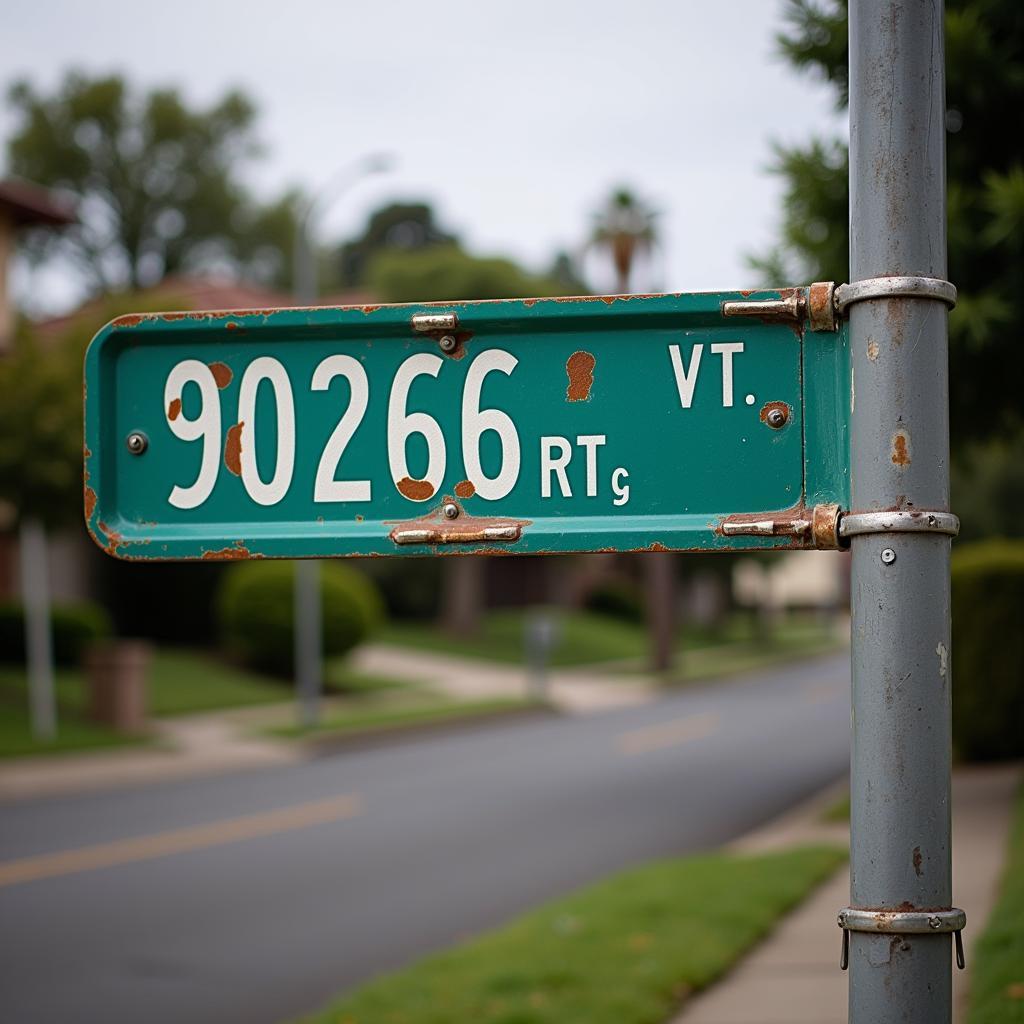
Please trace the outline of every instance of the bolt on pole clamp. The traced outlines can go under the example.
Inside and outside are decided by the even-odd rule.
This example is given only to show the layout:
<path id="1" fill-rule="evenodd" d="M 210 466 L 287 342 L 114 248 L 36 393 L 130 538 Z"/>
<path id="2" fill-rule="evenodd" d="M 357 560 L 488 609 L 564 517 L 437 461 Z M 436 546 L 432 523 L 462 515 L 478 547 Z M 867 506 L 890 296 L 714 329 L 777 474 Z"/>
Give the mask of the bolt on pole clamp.
<path id="1" fill-rule="evenodd" d="M 849 932 L 854 931 L 887 935 L 910 934 L 931 934 L 954 933 L 957 967 L 962 971 L 965 967 L 965 962 L 961 932 L 966 925 L 966 915 L 963 910 L 955 908 L 933 911 L 900 911 L 874 910 L 846 907 L 839 911 L 837 923 L 843 932 L 840 969 L 847 970 L 849 962 Z"/>
<path id="2" fill-rule="evenodd" d="M 893 511 L 858 513 L 843 513 L 839 521 L 838 534 L 841 542 L 848 546 L 849 538 L 865 534 L 888 533 L 931 533 L 956 537 L 960 528 L 960 522 L 957 516 L 949 512 L 921 510 L 908 511 Z"/>
<path id="3" fill-rule="evenodd" d="M 894 297 L 936 299 L 953 308 L 957 301 L 957 289 L 951 282 L 941 279 L 911 276 L 892 276 L 871 278 L 840 285 L 834 290 L 833 303 L 836 313 L 842 316 L 853 302 Z"/>

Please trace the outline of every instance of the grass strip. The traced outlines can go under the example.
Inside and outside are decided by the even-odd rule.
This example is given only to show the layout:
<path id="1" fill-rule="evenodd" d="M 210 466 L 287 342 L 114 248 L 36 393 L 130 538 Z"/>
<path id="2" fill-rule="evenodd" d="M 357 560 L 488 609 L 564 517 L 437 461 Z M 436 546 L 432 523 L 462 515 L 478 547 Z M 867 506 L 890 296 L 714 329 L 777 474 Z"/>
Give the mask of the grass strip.
<path id="1" fill-rule="evenodd" d="M 437 702 L 409 706 L 353 708 L 327 717 L 313 729 L 304 728 L 296 724 L 276 727 L 267 730 L 268 734 L 286 738 L 310 737 L 317 738 L 381 732 L 422 724 L 466 720 L 547 706 L 538 702 L 512 698 L 500 698 L 461 702 L 445 701 L 439 698 Z"/>
<path id="2" fill-rule="evenodd" d="M 971 965 L 969 1024 L 1022 1024 L 1024 1020 L 1024 784 L 1017 796 L 1008 853 L 998 901 L 975 948 Z"/>
<path id="3" fill-rule="evenodd" d="M 683 629 L 676 642 L 685 676 L 707 678 L 756 668 L 801 656 L 837 649 L 834 632 L 828 623 L 794 616 L 777 624 L 767 638 L 758 634 L 755 622 L 750 616 L 734 615 L 720 631 L 702 630 L 693 626 Z M 642 672 L 650 651 L 650 637 L 645 625 L 587 611 L 559 609 L 549 612 L 556 624 L 556 640 L 548 662 L 554 668 L 634 661 L 636 671 Z M 528 618 L 537 611 L 517 609 L 489 612 L 482 617 L 479 630 L 472 636 L 455 636 L 426 623 L 393 623 L 384 628 L 378 638 L 383 643 L 494 663 L 520 665 L 524 662 L 524 639 Z"/>
<path id="4" fill-rule="evenodd" d="M 828 847 L 805 847 L 777 853 L 743 857 L 722 853 L 659 862 L 625 871 L 520 917 L 504 927 L 371 982 L 307 1019 L 312 1024 L 561 1024 L 663 1024 L 687 994 L 710 985 L 792 908 L 844 861 L 845 851 Z"/>

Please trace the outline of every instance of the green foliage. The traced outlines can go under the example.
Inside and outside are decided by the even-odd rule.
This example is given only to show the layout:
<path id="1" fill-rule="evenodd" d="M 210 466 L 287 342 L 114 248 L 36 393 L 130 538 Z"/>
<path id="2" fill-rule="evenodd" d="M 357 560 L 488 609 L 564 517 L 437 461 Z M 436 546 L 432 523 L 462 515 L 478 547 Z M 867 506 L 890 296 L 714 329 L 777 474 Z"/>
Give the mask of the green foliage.
<path id="1" fill-rule="evenodd" d="M 966 446 L 961 455 L 951 466 L 951 505 L 961 519 L 960 543 L 993 536 L 1024 537 L 1024 522 L 1018 510 L 1024 506 L 1024 459 L 1019 455 L 1024 449 L 1024 427 L 1007 438 L 997 437 Z"/>
<path id="2" fill-rule="evenodd" d="M 385 302 L 405 302 L 550 296 L 561 294 L 560 282 L 526 272 L 510 260 L 498 257 L 479 257 L 469 254 L 453 243 L 422 249 L 381 249 L 373 258 L 368 269 L 367 281 L 371 292 Z"/>
<path id="3" fill-rule="evenodd" d="M 682 996 L 714 981 L 845 858 L 842 850 L 808 847 L 751 857 L 718 854 L 659 862 L 623 872 L 514 920 L 511 924 L 364 986 L 311 1019 L 319 1024 L 353 1024 L 370 1021 L 397 1024 L 446 1024 L 471 1021 L 475 1024 L 652 1024 L 670 1019 Z"/>
<path id="4" fill-rule="evenodd" d="M 958 755 L 970 760 L 989 760 L 1024 756 L 1024 633 L 1020 627 L 1024 596 L 1024 541 L 990 540 L 956 547 L 952 561 L 952 616 L 953 742 Z"/>
<path id="5" fill-rule="evenodd" d="M 112 636 L 112 625 L 109 615 L 101 606 L 87 602 L 54 605 L 51 616 L 51 635 L 55 664 L 62 666 L 74 666 L 79 664 L 88 645 Z M 21 663 L 25 658 L 25 623 L 23 606 L 17 602 L 5 602 L 0 605 L 0 662 Z"/>
<path id="6" fill-rule="evenodd" d="M 1024 348 L 1017 341 L 1015 306 L 1024 272 L 1024 171 L 1018 133 L 1007 129 L 1006 114 L 1024 106 L 1024 9 L 1018 0 L 949 0 L 946 5 L 947 131 L 949 195 L 949 277 L 958 287 L 960 301 L 950 317 L 950 360 L 952 439 L 961 456 L 965 444 L 1024 427 L 1017 383 L 1024 377 Z M 775 249 L 750 261 L 772 285 L 847 279 L 848 218 L 846 146 L 838 141 L 815 140 L 804 146 L 777 147 L 774 169 L 786 182 L 781 240 Z M 777 40 L 782 54 L 797 68 L 810 71 L 832 84 L 838 108 L 847 105 L 847 5 L 845 0 L 788 0 L 784 15 L 786 27 Z"/>
<path id="7" fill-rule="evenodd" d="M 51 94 L 40 92 L 28 81 L 17 81 L 8 94 L 17 124 L 7 146 L 10 172 L 69 193 L 78 200 L 80 223 L 64 229 L 37 229 L 30 233 L 30 250 L 40 257 L 58 254 L 71 259 L 97 292 L 146 286 L 171 273 L 214 265 L 264 263 L 268 237 L 276 248 L 291 242 L 290 207 L 262 212 L 241 183 L 237 169 L 258 151 L 253 137 L 254 106 L 242 93 L 231 91 L 205 110 L 190 109 L 176 89 L 137 92 L 121 76 L 91 76 L 71 71 Z"/>
<path id="8" fill-rule="evenodd" d="M 253 561 L 233 565 L 225 572 L 218 598 L 218 609 L 222 633 L 230 650 L 243 658 L 253 668 L 284 674 L 292 669 L 294 645 L 294 564 L 289 562 Z M 343 655 L 366 639 L 383 620 L 383 602 L 374 584 L 358 570 L 340 563 L 322 562 L 320 569 L 324 657 Z"/>
<path id="9" fill-rule="evenodd" d="M 383 251 L 411 252 L 441 245 L 458 245 L 458 239 L 437 224 L 433 210 L 429 204 L 420 202 L 395 202 L 380 208 L 372 213 L 361 236 L 343 245 L 338 254 L 342 283 L 351 287 L 366 282 L 370 265 L 377 254 Z"/>
<path id="10" fill-rule="evenodd" d="M 1024 871 L 1024 785 L 1017 794 L 1015 816 L 999 899 L 975 948 L 971 966 L 970 1005 L 968 1024 L 1024 1024 Z"/>
<path id="11" fill-rule="evenodd" d="M 434 620 L 440 612 L 443 568 L 442 559 L 422 558 L 406 559 L 400 558 L 367 560 L 365 571 L 376 583 L 380 589 L 390 618 L 404 620 Z"/>
<path id="12" fill-rule="evenodd" d="M 639 586 L 631 579 L 619 577 L 607 580 L 597 585 L 588 592 L 584 601 L 584 608 L 589 612 L 636 624 L 644 622 L 646 616 L 644 597 Z"/>
<path id="13" fill-rule="evenodd" d="M 49 526 L 64 524 L 79 515 L 82 504 L 82 392 L 80 364 L 71 363 L 58 351 L 48 351 L 37 345 L 23 329 L 17 334 L 12 352 L 0 360 L 0 500 L 10 503 L 20 515 L 39 519 Z"/>

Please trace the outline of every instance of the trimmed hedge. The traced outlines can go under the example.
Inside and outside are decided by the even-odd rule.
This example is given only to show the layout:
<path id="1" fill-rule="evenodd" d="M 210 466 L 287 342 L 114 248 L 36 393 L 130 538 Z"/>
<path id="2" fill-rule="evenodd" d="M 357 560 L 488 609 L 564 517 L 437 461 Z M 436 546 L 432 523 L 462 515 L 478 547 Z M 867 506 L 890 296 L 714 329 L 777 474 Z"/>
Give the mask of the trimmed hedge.
<path id="1" fill-rule="evenodd" d="M 294 656 L 294 562 L 252 561 L 231 566 L 226 571 L 219 591 L 217 605 L 221 632 L 228 649 L 254 668 L 278 674 L 288 674 L 292 671 Z M 384 617 L 383 602 L 375 585 L 362 573 L 346 565 L 333 562 L 322 562 L 320 575 L 324 657 L 343 655 L 363 641 L 380 625 Z"/>
<path id="2" fill-rule="evenodd" d="M 54 605 L 51 612 L 51 631 L 54 660 L 58 666 L 74 666 L 79 664 L 86 649 L 90 644 L 110 637 L 113 631 L 110 617 L 104 608 L 93 603 L 80 602 Z M 23 606 L 18 602 L 5 602 L 0 605 L 0 662 L 20 663 L 25 661 L 25 620 Z"/>
<path id="3" fill-rule="evenodd" d="M 952 559 L 952 598 L 953 742 L 957 756 L 969 760 L 997 760 L 1024 756 L 1024 540 L 990 540 L 955 547 Z"/>
<path id="4" fill-rule="evenodd" d="M 643 623 L 646 618 L 645 602 L 643 593 L 639 585 L 631 579 L 620 577 L 613 577 L 598 583 L 588 591 L 583 602 L 583 606 L 585 610 L 631 623 Z"/>

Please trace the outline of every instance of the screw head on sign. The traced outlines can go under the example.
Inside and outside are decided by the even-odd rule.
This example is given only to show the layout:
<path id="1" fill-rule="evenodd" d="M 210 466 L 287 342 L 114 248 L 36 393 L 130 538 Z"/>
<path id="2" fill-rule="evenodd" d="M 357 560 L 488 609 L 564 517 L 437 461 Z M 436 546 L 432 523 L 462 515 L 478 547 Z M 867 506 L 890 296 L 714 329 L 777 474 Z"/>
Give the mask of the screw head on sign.
<path id="1" fill-rule="evenodd" d="M 439 345 L 442 350 L 447 353 L 454 351 L 458 343 L 456 338 L 451 335 L 444 335 L 439 340 Z"/>
<path id="2" fill-rule="evenodd" d="M 778 429 L 785 425 L 787 421 L 787 416 L 784 410 L 780 408 L 773 408 L 767 413 L 766 420 L 767 424 L 774 429 Z"/>
<path id="3" fill-rule="evenodd" d="M 443 506 L 443 514 L 448 519 L 455 519 L 459 514 L 459 509 L 457 505 L 449 502 Z"/>
<path id="4" fill-rule="evenodd" d="M 890 548 L 885 548 L 881 553 L 881 561 L 886 565 L 890 565 L 894 563 L 896 559 L 896 554 L 894 550 Z"/>
<path id="5" fill-rule="evenodd" d="M 941 919 L 935 916 L 931 916 L 928 920 L 929 926 L 933 929 L 938 929 L 941 924 Z"/>
<path id="6" fill-rule="evenodd" d="M 126 439 L 126 445 L 130 453 L 134 455 L 140 455 L 145 452 L 148 446 L 148 440 L 145 434 L 136 431 L 129 434 Z"/>

